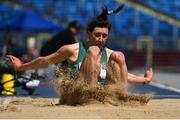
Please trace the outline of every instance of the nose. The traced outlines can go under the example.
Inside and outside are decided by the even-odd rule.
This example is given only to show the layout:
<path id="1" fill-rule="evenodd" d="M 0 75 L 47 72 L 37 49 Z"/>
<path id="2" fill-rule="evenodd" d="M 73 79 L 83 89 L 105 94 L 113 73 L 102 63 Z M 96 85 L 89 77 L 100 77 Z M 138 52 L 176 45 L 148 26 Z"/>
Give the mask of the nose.
<path id="1" fill-rule="evenodd" d="M 100 42 L 104 41 L 103 40 L 103 36 L 101 35 L 98 40 Z"/>

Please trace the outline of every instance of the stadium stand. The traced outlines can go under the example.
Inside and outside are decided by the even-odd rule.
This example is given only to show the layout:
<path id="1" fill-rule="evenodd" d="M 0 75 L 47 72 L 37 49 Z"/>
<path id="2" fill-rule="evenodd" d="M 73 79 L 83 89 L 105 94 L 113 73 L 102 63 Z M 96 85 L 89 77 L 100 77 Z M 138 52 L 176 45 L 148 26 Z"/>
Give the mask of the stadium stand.
<path id="1" fill-rule="evenodd" d="M 161 17 L 157 18 L 146 13 L 138 10 L 134 7 L 126 5 L 120 14 L 109 16 L 112 23 L 113 28 L 111 32 L 111 38 L 112 38 L 108 44 L 111 48 L 112 46 L 116 49 L 132 50 L 136 49 L 136 45 L 135 45 L 137 41 L 139 36 L 151 36 L 153 39 L 153 51 L 180 51 L 180 45 L 178 45 L 180 36 L 180 27 L 175 24 L 173 24 L 167 21 L 162 21 Z M 45 14 L 49 13 L 61 22 L 66 23 L 73 20 L 78 20 L 85 28 L 85 26 L 89 19 L 103 7 L 103 5 L 107 5 L 109 9 L 113 9 L 121 3 L 116 0 L 16 0 L 10 1 L 4 3 L 17 3 L 21 6 L 28 9 L 30 5 L 32 10 L 33 9 L 40 13 Z M 132 0 L 137 4 L 142 5 L 167 16 L 170 18 L 176 19 L 178 21 L 180 18 L 180 1 L 178 0 Z M 8 12 L 8 15 L 11 8 L 7 7 L 2 7 L 2 2 L 0 2 L 0 13 L 5 14 L 0 17 L 1 20 L 3 16 L 5 17 Z M 120 46 L 114 46 L 118 44 Z M 124 1 L 120 0 L 118 1 Z M 132 1 L 128 0 L 126 1 Z"/>

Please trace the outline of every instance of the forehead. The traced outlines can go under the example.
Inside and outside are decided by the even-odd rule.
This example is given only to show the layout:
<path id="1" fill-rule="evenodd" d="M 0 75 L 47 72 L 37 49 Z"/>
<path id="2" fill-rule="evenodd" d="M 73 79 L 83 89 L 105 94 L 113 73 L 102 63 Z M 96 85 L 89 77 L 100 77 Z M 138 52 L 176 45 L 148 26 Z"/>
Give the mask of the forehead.
<path id="1" fill-rule="evenodd" d="M 93 32 L 97 32 L 106 33 L 108 34 L 108 28 L 104 27 L 95 27 L 93 31 Z"/>

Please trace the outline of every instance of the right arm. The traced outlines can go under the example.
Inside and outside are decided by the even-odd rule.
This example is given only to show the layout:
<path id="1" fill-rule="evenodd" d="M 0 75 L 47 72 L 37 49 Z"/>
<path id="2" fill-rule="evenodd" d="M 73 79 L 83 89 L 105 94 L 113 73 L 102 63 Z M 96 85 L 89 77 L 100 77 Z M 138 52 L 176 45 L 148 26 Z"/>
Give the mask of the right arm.
<path id="1" fill-rule="evenodd" d="M 15 69 L 20 70 L 18 71 L 23 71 L 33 69 L 42 68 L 46 67 L 51 64 L 58 63 L 56 62 L 61 62 L 65 60 L 70 57 L 73 53 L 73 51 L 71 45 L 66 45 L 62 47 L 56 52 L 44 57 L 39 57 L 36 59 L 24 64 L 17 64 L 14 62 L 13 61 Z"/>

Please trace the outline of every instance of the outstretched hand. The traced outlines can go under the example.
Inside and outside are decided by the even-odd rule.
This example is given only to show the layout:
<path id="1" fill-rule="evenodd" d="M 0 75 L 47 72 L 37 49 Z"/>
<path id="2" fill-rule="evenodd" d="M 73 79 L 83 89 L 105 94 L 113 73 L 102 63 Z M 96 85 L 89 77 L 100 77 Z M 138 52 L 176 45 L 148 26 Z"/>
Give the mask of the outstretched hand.
<path id="1" fill-rule="evenodd" d="M 150 68 L 145 72 L 144 76 L 146 79 L 148 83 L 152 81 L 153 76 L 153 72 L 152 68 Z"/>
<path id="2" fill-rule="evenodd" d="M 22 61 L 16 57 L 11 55 L 8 55 L 9 59 L 12 61 L 13 65 L 16 70 L 19 70 L 19 68 L 22 64 Z"/>

